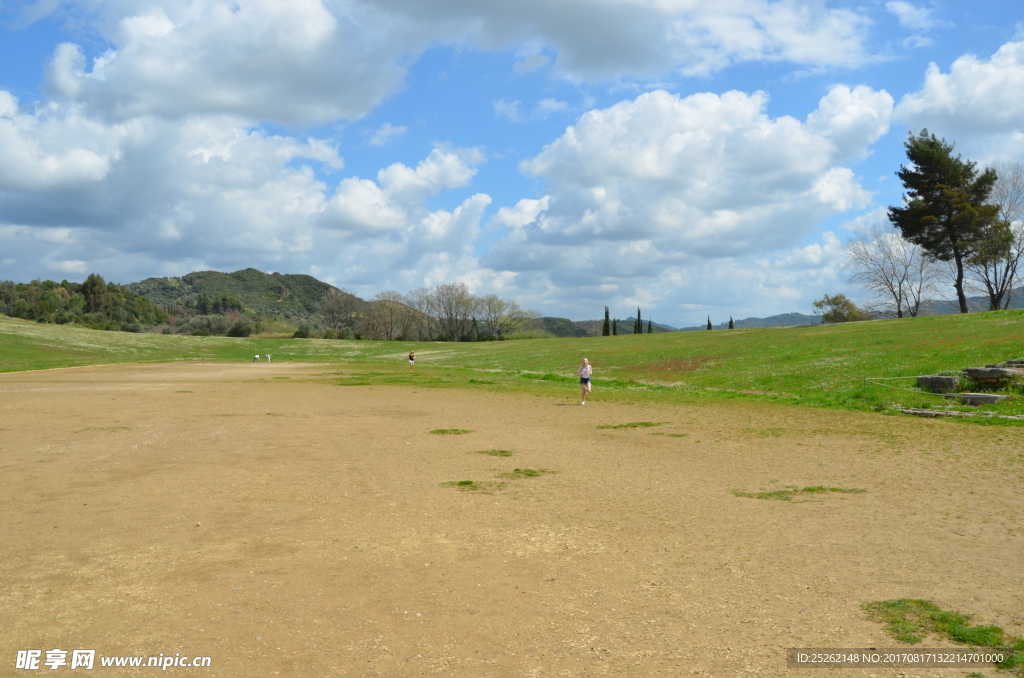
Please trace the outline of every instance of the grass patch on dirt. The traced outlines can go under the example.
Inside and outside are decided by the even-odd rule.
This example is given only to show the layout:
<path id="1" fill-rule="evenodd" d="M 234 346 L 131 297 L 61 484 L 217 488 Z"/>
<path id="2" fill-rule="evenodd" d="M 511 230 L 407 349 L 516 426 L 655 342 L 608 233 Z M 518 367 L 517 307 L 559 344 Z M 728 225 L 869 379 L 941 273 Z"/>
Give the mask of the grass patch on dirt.
<path id="1" fill-rule="evenodd" d="M 691 434 L 685 433 L 672 433 L 656 432 L 652 432 L 651 435 L 658 436 L 678 438 L 688 437 Z"/>
<path id="2" fill-rule="evenodd" d="M 632 422 L 614 425 L 599 425 L 595 428 L 602 429 L 623 429 L 658 427 L 668 422 L 651 422 L 641 421 L 639 422 Z"/>
<path id="3" fill-rule="evenodd" d="M 452 487 L 460 491 L 469 492 L 488 492 L 494 490 L 502 490 L 506 485 L 506 483 L 496 483 L 467 480 L 451 481 L 439 483 L 443 487 Z"/>
<path id="4" fill-rule="evenodd" d="M 1017 675 L 1024 675 L 1024 639 L 1010 636 L 1000 626 L 975 626 L 970 623 L 971 615 L 953 611 L 945 611 L 931 601 L 915 599 L 897 599 L 868 603 L 862 606 L 870 619 L 884 624 L 887 632 L 900 643 L 917 644 L 930 634 L 936 634 L 958 644 L 979 647 L 987 647 L 1001 651 L 1005 657 L 1004 661 L 998 664 L 999 668 L 1013 671 Z"/>
<path id="5" fill-rule="evenodd" d="M 467 434 L 472 432 L 471 430 L 463 429 L 451 428 L 453 429 L 437 429 L 430 431 L 431 434 L 440 435 L 460 435 Z"/>
<path id="6" fill-rule="evenodd" d="M 514 479 L 533 477 L 538 477 L 547 474 L 555 473 L 554 471 L 547 469 L 542 469 L 516 468 L 513 471 L 501 474 L 499 477 Z"/>
<path id="7" fill-rule="evenodd" d="M 734 496 L 770 500 L 792 501 L 796 496 L 810 494 L 843 493 L 849 494 L 856 493 L 866 493 L 865 489 L 855 489 L 820 486 L 810 486 L 802 488 L 798 488 L 792 486 L 787 489 L 752 493 L 739 490 L 733 490 Z"/>
<path id="8" fill-rule="evenodd" d="M 473 452 L 476 454 L 483 454 L 491 456 L 503 457 L 507 457 L 512 456 L 513 452 L 509 450 L 492 449 L 490 450 L 481 450 Z"/>

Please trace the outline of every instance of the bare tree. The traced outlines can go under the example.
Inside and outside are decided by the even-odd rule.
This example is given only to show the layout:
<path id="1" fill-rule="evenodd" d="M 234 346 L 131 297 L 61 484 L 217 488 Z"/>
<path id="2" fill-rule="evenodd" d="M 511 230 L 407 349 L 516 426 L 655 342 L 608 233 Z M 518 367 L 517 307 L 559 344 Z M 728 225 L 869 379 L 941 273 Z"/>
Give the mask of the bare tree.
<path id="1" fill-rule="evenodd" d="M 411 322 L 415 329 L 416 339 L 425 340 L 433 341 L 437 335 L 436 316 L 437 300 L 432 291 L 426 288 L 418 288 L 408 293 L 404 298 L 404 302 L 413 312 Z M 413 335 L 411 329 L 407 336 Z"/>
<path id="2" fill-rule="evenodd" d="M 900 318 L 917 316 L 921 309 L 921 303 L 934 289 L 939 272 L 935 261 L 926 255 L 922 247 L 905 240 L 889 222 L 876 222 L 869 229 L 860 232 L 846 244 L 846 268 L 852 270 L 851 281 L 875 295 L 872 311 L 881 315 Z"/>
<path id="3" fill-rule="evenodd" d="M 433 293 L 436 300 L 436 316 L 440 338 L 451 341 L 459 341 L 469 334 L 470 329 L 469 320 L 473 311 L 473 297 L 465 283 L 444 283 L 437 286 Z"/>
<path id="4" fill-rule="evenodd" d="M 998 222 L 989 238 L 980 244 L 975 255 L 967 260 L 967 269 L 988 296 L 990 310 L 1009 308 L 1014 287 L 1021 282 L 1024 271 L 1020 266 L 1024 251 L 1024 165 L 1018 163 L 1001 163 L 995 167 L 998 177 L 989 196 L 989 203 L 999 207 Z"/>
<path id="5" fill-rule="evenodd" d="M 495 295 L 491 294 L 477 299 L 476 311 L 480 317 L 484 333 L 498 339 L 520 330 L 536 317 L 536 313 L 529 311 L 525 311 L 513 300 L 503 300 Z"/>
<path id="6" fill-rule="evenodd" d="M 405 335 L 409 325 L 410 308 L 406 305 L 402 295 L 394 291 L 385 291 L 376 295 L 370 306 L 364 321 L 364 326 L 369 337 L 376 339 L 392 340 Z"/>
<path id="7" fill-rule="evenodd" d="M 320 315 L 326 327 L 337 332 L 342 330 L 346 327 L 353 327 L 358 316 L 359 309 L 356 297 L 342 290 L 330 289 L 325 295 L 320 305 Z"/>

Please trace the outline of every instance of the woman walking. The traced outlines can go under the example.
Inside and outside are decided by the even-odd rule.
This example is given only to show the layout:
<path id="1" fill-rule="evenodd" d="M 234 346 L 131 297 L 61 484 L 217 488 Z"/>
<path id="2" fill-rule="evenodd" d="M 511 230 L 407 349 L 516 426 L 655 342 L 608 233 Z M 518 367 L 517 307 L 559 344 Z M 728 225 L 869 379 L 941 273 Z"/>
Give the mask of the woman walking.
<path id="1" fill-rule="evenodd" d="M 590 380 L 593 370 L 587 358 L 583 358 L 582 363 L 578 371 L 578 375 L 580 378 L 580 382 L 582 394 L 581 405 L 585 405 L 587 396 L 591 390 Z"/>
<path id="2" fill-rule="evenodd" d="M 413 372 L 415 361 L 415 351 L 411 350 L 409 354 L 408 359 L 410 370 L 410 372 Z"/>

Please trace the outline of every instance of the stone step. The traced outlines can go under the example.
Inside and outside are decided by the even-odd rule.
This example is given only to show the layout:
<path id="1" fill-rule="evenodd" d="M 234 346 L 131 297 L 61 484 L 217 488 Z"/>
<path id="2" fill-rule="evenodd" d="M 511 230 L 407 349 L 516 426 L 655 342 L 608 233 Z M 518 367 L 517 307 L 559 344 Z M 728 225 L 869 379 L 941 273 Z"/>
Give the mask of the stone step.
<path id="1" fill-rule="evenodd" d="M 929 376 L 919 376 L 917 379 L 917 386 L 921 388 L 926 389 L 933 393 L 947 393 L 957 391 L 960 387 L 960 377 L 955 375 L 950 376 L 940 375 L 933 375 Z"/>
<path id="2" fill-rule="evenodd" d="M 1024 377 L 1024 369 L 1020 368 L 990 367 L 976 367 L 972 368 L 963 368 L 962 373 L 968 377 L 976 381 L 992 381 L 1013 379 L 1019 377 Z"/>
<path id="3" fill-rule="evenodd" d="M 962 404 L 969 405 L 993 404 L 1007 400 L 1010 396 L 996 394 L 984 393 L 949 393 L 945 397 L 959 399 Z"/>

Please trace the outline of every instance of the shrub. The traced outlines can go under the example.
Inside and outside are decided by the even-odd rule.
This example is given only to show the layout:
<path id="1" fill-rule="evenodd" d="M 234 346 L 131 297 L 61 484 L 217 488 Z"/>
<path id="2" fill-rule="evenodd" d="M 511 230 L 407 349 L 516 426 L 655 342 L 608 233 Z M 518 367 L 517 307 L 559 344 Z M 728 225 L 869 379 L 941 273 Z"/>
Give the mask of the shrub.
<path id="1" fill-rule="evenodd" d="M 226 334 L 231 337 L 249 337 L 253 332 L 253 325 L 249 318 L 243 315 L 236 319 Z"/>
<path id="2" fill-rule="evenodd" d="M 822 322 L 827 324 L 871 320 L 871 314 L 860 308 L 852 301 L 843 294 L 831 295 L 825 294 L 823 298 L 812 303 L 816 314 L 822 315 Z"/>

